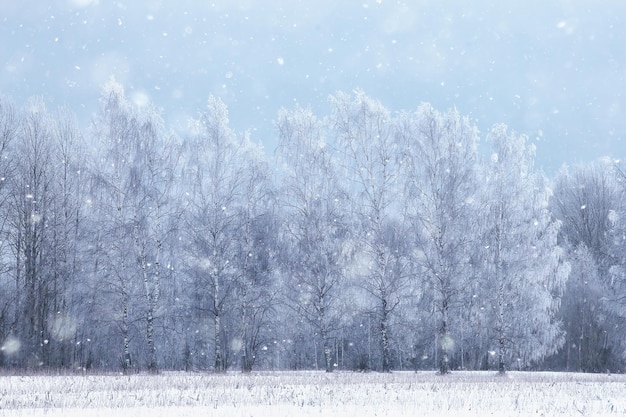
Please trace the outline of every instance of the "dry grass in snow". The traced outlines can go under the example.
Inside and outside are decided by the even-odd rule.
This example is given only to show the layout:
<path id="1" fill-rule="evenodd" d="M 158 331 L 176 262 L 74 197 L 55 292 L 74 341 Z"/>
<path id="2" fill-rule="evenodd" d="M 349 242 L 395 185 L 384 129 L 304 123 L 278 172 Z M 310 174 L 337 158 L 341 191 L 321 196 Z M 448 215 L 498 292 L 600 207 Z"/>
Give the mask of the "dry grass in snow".
<path id="1" fill-rule="evenodd" d="M 458 372 L 442 377 L 430 372 L 395 372 L 390 374 L 337 372 L 332 374 L 320 372 L 264 372 L 247 375 L 232 373 L 221 375 L 180 373 L 122 376 L 109 375 L 35 376 L 0 376 L 0 416 L 107 416 L 114 415 L 154 417 L 163 416 L 259 417 L 264 416 L 359 416 L 522 416 L 626 416 L 626 376 L 553 373 L 510 373 L 504 377 L 482 372 Z"/>

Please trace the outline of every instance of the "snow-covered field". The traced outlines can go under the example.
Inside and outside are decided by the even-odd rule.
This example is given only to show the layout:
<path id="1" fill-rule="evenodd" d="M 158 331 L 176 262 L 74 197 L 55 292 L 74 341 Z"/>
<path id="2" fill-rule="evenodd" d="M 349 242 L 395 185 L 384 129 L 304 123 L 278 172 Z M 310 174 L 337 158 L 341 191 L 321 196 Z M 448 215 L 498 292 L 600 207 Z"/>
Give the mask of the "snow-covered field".
<path id="1" fill-rule="evenodd" d="M 320 372 L 259 372 L 248 375 L 233 373 L 222 375 L 179 373 L 166 373 L 155 375 L 0 376 L 0 416 L 109 416 L 114 415 L 154 417 L 163 416 L 209 416 L 213 417 L 288 416 L 514 416 L 626 416 L 626 375 L 608 375 L 510 372 L 507 377 L 498 377 L 492 372 L 458 372 L 442 377 L 430 372 L 395 372 L 390 374 L 337 372 L 332 374 Z"/>

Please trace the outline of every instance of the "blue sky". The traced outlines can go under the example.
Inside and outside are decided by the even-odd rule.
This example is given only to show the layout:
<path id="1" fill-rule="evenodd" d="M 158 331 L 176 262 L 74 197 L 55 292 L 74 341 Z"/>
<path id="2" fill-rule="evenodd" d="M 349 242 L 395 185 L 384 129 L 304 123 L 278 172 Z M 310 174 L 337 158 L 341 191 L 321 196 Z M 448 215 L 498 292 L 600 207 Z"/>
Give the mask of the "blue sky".
<path id="1" fill-rule="evenodd" d="M 452 0 L 400 1 L 379 0 L 341 1 L 237 0 L 119 1 L 90 0 L 8 1 L 0 2 L 0 92 L 22 106 L 30 95 L 43 95 L 51 106 L 66 105 L 76 112 L 82 125 L 86 127 L 97 106 L 99 88 L 112 76 L 125 85 L 128 95 L 140 105 L 150 100 L 162 109 L 168 123 L 184 134 L 188 118 L 198 115 L 210 93 L 221 97 L 229 106 L 232 127 L 246 129 L 271 152 L 275 145 L 273 123 L 279 107 L 310 106 L 320 115 L 328 114 L 327 95 L 360 88 L 392 110 L 416 109 L 420 102 L 430 102 L 441 111 L 453 107 L 473 119 L 483 133 L 494 123 L 504 122 L 516 131 L 527 134 L 537 145 L 537 165 L 552 173 L 565 164 L 585 163 L 605 155 L 620 159 L 626 152 L 625 88 L 626 84 L 626 3 L 622 1 L 475 1 Z"/>

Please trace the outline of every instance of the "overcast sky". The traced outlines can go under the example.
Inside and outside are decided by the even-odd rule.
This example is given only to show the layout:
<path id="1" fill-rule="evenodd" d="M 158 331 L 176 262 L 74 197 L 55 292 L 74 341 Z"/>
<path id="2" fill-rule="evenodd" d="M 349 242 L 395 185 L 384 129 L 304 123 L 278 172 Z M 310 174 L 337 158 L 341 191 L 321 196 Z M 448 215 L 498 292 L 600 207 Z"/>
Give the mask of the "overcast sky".
<path id="1" fill-rule="evenodd" d="M 310 106 L 320 115 L 328 114 L 327 95 L 360 88 L 392 110 L 416 109 L 420 102 L 429 102 L 442 111 L 453 106 L 473 119 L 483 133 L 494 123 L 504 122 L 516 131 L 527 134 L 538 145 L 537 164 L 552 174 L 563 164 L 586 162 L 606 155 L 615 158 L 626 157 L 626 77 L 626 3 L 622 0 L 603 1 L 571 0 L 481 1 L 449 0 L 402 1 L 388 0 L 214 0 L 122 0 L 0 0 L 0 93 L 23 106 L 30 95 L 43 95 L 51 107 L 66 105 L 73 109 L 84 127 L 97 107 L 99 88 L 112 76 L 125 85 L 128 95 L 140 105 L 150 100 L 163 109 L 167 122 L 183 133 L 187 119 L 202 110 L 209 94 L 216 94 L 228 104 L 233 128 L 250 130 L 254 139 L 262 141 L 271 152 L 275 144 L 273 122 L 279 107 Z"/>

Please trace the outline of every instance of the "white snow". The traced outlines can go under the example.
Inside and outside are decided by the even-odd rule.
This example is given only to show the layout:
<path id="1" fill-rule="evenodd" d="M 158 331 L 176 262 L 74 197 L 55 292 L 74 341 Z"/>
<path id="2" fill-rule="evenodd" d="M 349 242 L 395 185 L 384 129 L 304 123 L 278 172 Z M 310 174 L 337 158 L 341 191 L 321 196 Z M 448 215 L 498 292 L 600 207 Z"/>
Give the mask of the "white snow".
<path id="1" fill-rule="evenodd" d="M 4 355 L 10 356 L 16 353 L 20 350 L 21 344 L 19 340 L 13 337 L 9 336 L 3 343 L 0 349 Z"/>
<path id="2" fill-rule="evenodd" d="M 169 415 L 184 416 L 388 416 L 540 416 L 568 415 L 609 416 L 626 415 L 625 375 L 554 373 L 533 373 L 511 372 L 506 377 L 499 377 L 493 372 L 456 372 L 443 377 L 431 372 L 396 372 L 389 374 L 337 372 L 332 374 L 304 372 L 260 372 L 247 375 L 236 373 L 217 375 L 198 373 L 165 373 L 158 375 L 137 375 L 5 376 L 0 379 L 0 416 L 104 416 L 115 415 L 156 417 Z"/>

